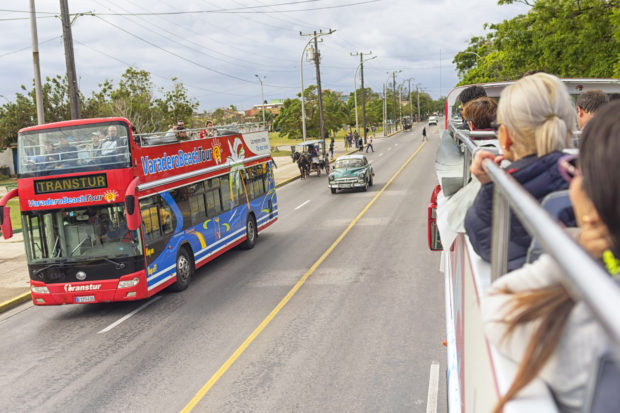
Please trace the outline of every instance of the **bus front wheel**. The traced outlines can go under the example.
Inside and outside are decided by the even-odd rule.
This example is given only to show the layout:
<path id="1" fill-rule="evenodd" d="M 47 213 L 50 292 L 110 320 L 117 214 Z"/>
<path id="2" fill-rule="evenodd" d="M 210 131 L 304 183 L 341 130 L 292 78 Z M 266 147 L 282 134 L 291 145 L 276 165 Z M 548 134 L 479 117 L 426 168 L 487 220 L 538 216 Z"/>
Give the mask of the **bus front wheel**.
<path id="1" fill-rule="evenodd" d="M 257 237 L 257 230 L 256 223 L 255 219 L 253 215 L 248 215 L 246 226 L 246 241 L 242 244 L 244 249 L 252 249 L 255 245 Z"/>
<path id="2" fill-rule="evenodd" d="M 186 248 L 181 248 L 179 252 L 177 257 L 176 268 L 177 278 L 175 282 L 170 286 L 171 290 L 176 291 L 181 291 L 187 288 L 189 284 L 194 271 L 192 262 L 190 258 Z"/>

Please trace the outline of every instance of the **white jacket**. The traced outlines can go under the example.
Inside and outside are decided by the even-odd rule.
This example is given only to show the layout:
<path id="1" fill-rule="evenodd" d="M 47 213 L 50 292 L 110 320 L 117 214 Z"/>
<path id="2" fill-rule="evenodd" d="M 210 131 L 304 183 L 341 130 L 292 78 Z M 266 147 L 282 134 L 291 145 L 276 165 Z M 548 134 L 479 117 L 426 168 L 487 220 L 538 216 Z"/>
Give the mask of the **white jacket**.
<path id="1" fill-rule="evenodd" d="M 560 405 L 558 406 L 561 412 L 580 412 L 585 398 L 586 387 L 595 364 L 608 347 L 609 340 L 600 326 L 582 302 L 577 302 L 566 323 L 561 338 L 555 351 L 538 375 L 551 389 Z M 495 281 L 481 302 L 486 334 L 490 342 L 503 354 L 517 363 L 521 362 L 527 345 L 539 322 L 535 321 L 521 325 L 514 330 L 512 334 L 504 339 L 506 324 L 497 321 L 506 311 L 505 307 L 509 302 L 511 295 L 498 293 L 503 289 L 517 292 L 538 289 L 558 283 L 563 272 L 550 255 L 543 255 L 535 262 L 507 274 Z"/>

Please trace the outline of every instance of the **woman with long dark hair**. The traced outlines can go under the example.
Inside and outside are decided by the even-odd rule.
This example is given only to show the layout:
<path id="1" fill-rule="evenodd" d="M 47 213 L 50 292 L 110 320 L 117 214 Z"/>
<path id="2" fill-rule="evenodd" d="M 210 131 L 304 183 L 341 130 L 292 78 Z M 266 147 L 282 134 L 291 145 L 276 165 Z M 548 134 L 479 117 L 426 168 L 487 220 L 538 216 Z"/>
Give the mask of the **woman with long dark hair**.
<path id="1" fill-rule="evenodd" d="M 486 335 L 502 354 L 521 363 L 512 385 L 496 406 L 496 413 L 535 377 L 539 377 L 547 383 L 554 395 L 562 412 L 580 412 L 583 406 L 586 386 L 594 364 L 601 354 L 606 351 L 609 343 L 605 333 L 583 303 L 572 298 L 560 282 L 563 272 L 551 257 L 544 255 L 537 261 L 496 280 L 482 303 L 486 321 Z M 578 241 L 592 256 L 606 266 L 612 276 L 616 276 L 620 268 L 620 226 L 620 162 L 620 154 L 620 100 L 601 109 L 587 125 L 582 136 L 578 168 L 564 160 L 560 162 L 562 172 L 570 182 L 570 196 L 580 230 Z"/>

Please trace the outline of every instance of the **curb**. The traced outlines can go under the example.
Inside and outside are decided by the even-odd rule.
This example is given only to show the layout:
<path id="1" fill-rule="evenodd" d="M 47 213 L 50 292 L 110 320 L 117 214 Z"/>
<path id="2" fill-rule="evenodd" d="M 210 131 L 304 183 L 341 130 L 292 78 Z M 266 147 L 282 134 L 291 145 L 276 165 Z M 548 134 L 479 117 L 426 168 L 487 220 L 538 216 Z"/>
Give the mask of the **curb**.
<path id="1" fill-rule="evenodd" d="M 6 301 L 2 303 L 0 303 L 0 313 L 2 313 L 11 309 L 27 301 L 31 300 L 31 294 L 32 293 L 28 292 Z"/>

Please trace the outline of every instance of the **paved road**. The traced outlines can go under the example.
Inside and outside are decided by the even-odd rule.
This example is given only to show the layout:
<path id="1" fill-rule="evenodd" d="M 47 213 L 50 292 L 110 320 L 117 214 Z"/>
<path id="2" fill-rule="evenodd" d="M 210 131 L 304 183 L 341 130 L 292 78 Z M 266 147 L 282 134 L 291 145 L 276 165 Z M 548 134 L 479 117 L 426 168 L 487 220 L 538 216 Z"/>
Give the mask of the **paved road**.
<path id="1" fill-rule="evenodd" d="M 433 164 L 439 128 L 431 128 L 431 142 L 421 147 L 419 130 L 376 142 L 374 154 L 368 154 L 376 169 L 375 184 L 368 192 L 330 194 L 324 176 L 291 183 L 278 191 L 280 220 L 260 235 L 257 246 L 251 251 L 233 250 L 197 272 L 192 286 L 182 293 L 164 293 L 143 302 L 57 307 L 37 307 L 27 304 L 0 315 L 0 411 L 180 411 L 212 377 L 378 193 L 390 178 L 418 148 L 419 153 L 402 171 L 278 313 L 199 401 L 193 410 L 211 412 L 243 411 L 262 412 L 285 411 L 321 412 L 330 411 L 427 411 L 430 375 L 438 378 L 437 390 L 438 411 L 445 412 L 445 372 L 443 278 L 439 272 L 439 256 L 426 250 L 426 207 L 434 183 Z M 118 324 L 113 324 L 139 308 L 143 309 Z"/>

